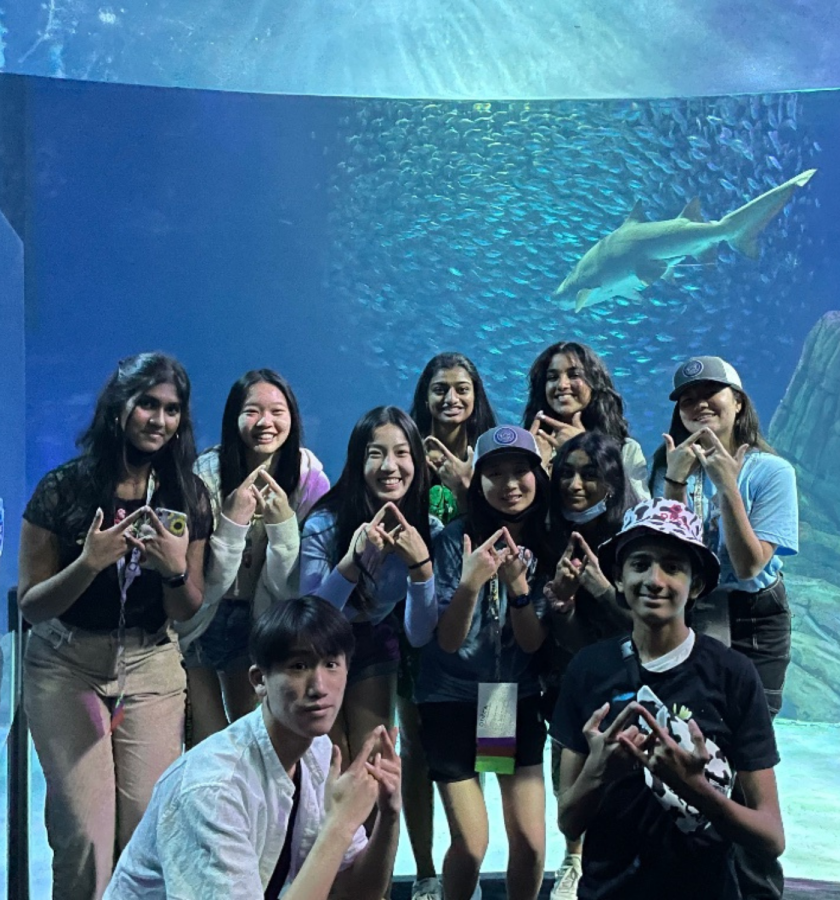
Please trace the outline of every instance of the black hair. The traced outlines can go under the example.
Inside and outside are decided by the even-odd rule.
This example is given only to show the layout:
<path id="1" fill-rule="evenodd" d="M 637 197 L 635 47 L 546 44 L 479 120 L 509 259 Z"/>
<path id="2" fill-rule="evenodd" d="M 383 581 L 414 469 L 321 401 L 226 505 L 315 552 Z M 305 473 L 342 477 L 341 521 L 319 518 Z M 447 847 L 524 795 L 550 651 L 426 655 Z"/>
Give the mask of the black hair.
<path id="1" fill-rule="evenodd" d="M 775 454 L 775 450 L 771 446 L 763 437 L 757 412 L 753 403 L 743 389 L 729 386 L 737 400 L 741 403 L 741 409 L 736 415 L 733 430 L 733 441 L 736 447 L 746 444 L 751 448 Z M 679 445 L 689 437 L 690 433 L 683 423 L 680 415 L 679 397 L 675 403 L 668 432 L 674 441 L 675 445 Z M 659 471 L 664 470 L 667 465 L 667 454 L 664 442 L 655 451 L 652 459 L 649 485 L 651 490 Z M 727 385 L 720 385 L 721 390 Z"/>
<path id="2" fill-rule="evenodd" d="M 549 536 L 547 524 L 550 489 L 549 478 L 537 457 L 521 449 L 511 448 L 481 458 L 476 464 L 467 494 L 466 531 L 473 541 L 473 548 L 483 542 L 507 522 L 501 514 L 488 503 L 481 486 L 481 472 L 489 460 L 503 456 L 520 456 L 527 460 L 535 476 L 536 486 L 534 501 L 521 520 L 523 525 L 521 544 L 531 551 L 537 559 L 537 569 L 541 574 L 554 575 L 558 555 Z"/>
<path id="3" fill-rule="evenodd" d="M 605 541 L 620 530 L 624 513 L 635 501 L 629 493 L 623 465 L 620 446 L 614 439 L 595 431 L 587 431 L 574 436 L 560 447 L 553 462 L 551 478 L 550 511 L 551 530 L 557 547 L 563 540 L 568 541 L 572 531 L 580 529 L 564 517 L 560 486 L 563 468 L 569 456 L 577 449 L 585 452 L 598 473 L 598 478 L 607 486 L 606 511 L 597 519 L 599 542 Z"/>
<path id="4" fill-rule="evenodd" d="M 373 518 L 381 504 L 375 503 L 366 485 L 364 473 L 367 450 L 376 429 L 386 425 L 395 425 L 403 431 L 408 442 L 414 466 L 414 476 L 406 492 L 397 504 L 408 523 L 417 529 L 427 546 L 431 551 L 431 538 L 429 520 L 429 476 L 422 439 L 415 423 L 402 409 L 394 406 L 379 406 L 364 414 L 353 428 L 348 443 L 345 465 L 336 483 L 313 507 L 310 516 L 319 511 L 328 511 L 335 516 L 334 536 L 330 541 L 330 564 L 335 566 L 347 550 L 358 527 Z M 376 587 L 363 571 L 353 595 L 362 609 L 366 606 Z"/>
<path id="5" fill-rule="evenodd" d="M 461 367 L 466 371 L 472 381 L 474 396 L 474 405 L 472 413 L 465 423 L 468 444 L 474 447 L 479 435 L 496 426 L 497 420 L 485 390 L 483 381 L 475 365 L 469 358 L 458 352 L 444 352 L 433 357 L 426 365 L 420 375 L 414 393 L 410 414 L 416 423 L 421 435 L 425 437 L 432 433 L 432 419 L 428 405 L 428 393 L 431 382 L 437 372 Z"/>
<path id="6" fill-rule="evenodd" d="M 343 655 L 349 665 L 355 648 L 355 642 L 352 626 L 344 614 L 327 601 L 315 596 L 310 595 L 273 604 L 253 624 L 249 642 L 249 651 L 252 662 L 264 672 L 284 663 L 295 649 L 302 647 L 309 649 L 320 659 Z"/>
<path id="7" fill-rule="evenodd" d="M 585 380 L 591 391 L 591 399 L 581 415 L 582 424 L 587 431 L 597 430 L 613 438 L 621 444 L 629 437 L 629 427 L 624 414 L 623 402 L 602 359 L 589 346 L 576 342 L 562 341 L 550 345 L 536 358 L 529 372 L 529 392 L 523 419 L 523 427 L 530 427 L 539 411 L 545 409 L 547 404 L 546 391 L 547 374 L 552 358 L 561 352 L 577 357 L 583 370 Z"/>
<path id="8" fill-rule="evenodd" d="M 704 562 L 698 550 L 673 535 L 664 534 L 652 529 L 639 529 L 639 533 L 630 538 L 624 544 L 620 543 L 616 549 L 613 567 L 613 576 L 609 579 L 614 582 L 620 577 L 624 562 L 633 545 L 642 539 L 662 539 L 670 546 L 681 549 L 688 557 L 691 569 L 691 590 L 699 579 L 703 582 L 703 588 L 698 596 L 702 596 L 715 589 L 706 583 L 706 571 Z M 685 608 L 686 613 L 691 609 L 698 598 L 689 598 Z M 626 599 L 622 599 L 623 604 L 627 606 Z"/>
<path id="9" fill-rule="evenodd" d="M 159 490 L 172 508 L 183 509 L 193 520 L 206 502 L 192 471 L 196 457 L 195 442 L 190 410 L 191 384 L 185 369 L 175 358 L 161 352 L 135 354 L 121 360 L 99 394 L 91 423 L 76 441 L 81 453 L 77 460 L 83 488 L 66 514 L 67 525 L 74 533 L 87 530 L 97 508 L 108 509 L 112 506 L 117 484 L 123 471 L 126 448 L 121 418 L 129 401 L 160 384 L 170 383 L 174 386 L 181 406 L 179 427 L 175 435 L 155 453 L 152 462 Z"/>
<path id="10" fill-rule="evenodd" d="M 249 389 L 258 383 L 267 383 L 279 389 L 286 399 L 291 419 L 291 428 L 286 440 L 276 453 L 269 473 L 290 497 L 300 481 L 300 450 L 303 440 L 303 428 L 296 398 L 288 382 L 274 370 L 267 368 L 249 370 L 231 386 L 223 412 L 219 452 L 221 497 L 226 497 L 239 486 L 249 473 L 246 456 L 247 449 L 240 435 L 239 420 Z"/>

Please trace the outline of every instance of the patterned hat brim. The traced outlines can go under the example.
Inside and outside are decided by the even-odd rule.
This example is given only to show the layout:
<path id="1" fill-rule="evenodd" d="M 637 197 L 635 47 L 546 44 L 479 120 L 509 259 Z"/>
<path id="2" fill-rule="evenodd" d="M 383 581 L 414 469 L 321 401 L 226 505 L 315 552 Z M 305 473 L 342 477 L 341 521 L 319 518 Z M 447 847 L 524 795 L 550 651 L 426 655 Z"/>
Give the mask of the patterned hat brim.
<path id="1" fill-rule="evenodd" d="M 720 576 L 720 563 L 717 555 L 702 543 L 678 535 L 669 530 L 655 528 L 648 524 L 641 523 L 619 533 L 599 546 L 597 552 L 600 566 L 605 575 L 614 581 L 616 576 L 618 551 L 631 542 L 645 536 L 669 537 L 686 546 L 701 564 L 704 587 L 698 597 L 706 596 L 718 587 Z"/>

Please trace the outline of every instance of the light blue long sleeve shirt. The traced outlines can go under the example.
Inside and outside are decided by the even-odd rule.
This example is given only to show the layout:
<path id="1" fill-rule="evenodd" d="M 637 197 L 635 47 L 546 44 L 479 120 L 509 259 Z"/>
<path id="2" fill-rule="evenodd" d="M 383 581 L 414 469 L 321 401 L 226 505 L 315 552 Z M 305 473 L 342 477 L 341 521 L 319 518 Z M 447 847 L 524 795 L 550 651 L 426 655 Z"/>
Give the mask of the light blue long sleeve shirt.
<path id="1" fill-rule="evenodd" d="M 350 622 L 369 621 L 377 625 L 391 614 L 398 603 L 405 599 L 405 629 L 408 640 L 412 646 L 421 647 L 430 641 L 439 618 L 434 576 L 424 583 L 410 580 L 407 565 L 394 553 L 381 556 L 373 574 L 374 589 L 371 604 L 363 611 L 348 602 L 356 587 L 355 583 L 348 580 L 332 564 L 336 527 L 335 515 L 327 511 L 320 511 L 311 516 L 304 524 L 301 540 L 300 588 L 302 595 L 311 594 L 321 597 L 345 613 Z M 439 520 L 429 516 L 432 539 L 443 529 Z"/>

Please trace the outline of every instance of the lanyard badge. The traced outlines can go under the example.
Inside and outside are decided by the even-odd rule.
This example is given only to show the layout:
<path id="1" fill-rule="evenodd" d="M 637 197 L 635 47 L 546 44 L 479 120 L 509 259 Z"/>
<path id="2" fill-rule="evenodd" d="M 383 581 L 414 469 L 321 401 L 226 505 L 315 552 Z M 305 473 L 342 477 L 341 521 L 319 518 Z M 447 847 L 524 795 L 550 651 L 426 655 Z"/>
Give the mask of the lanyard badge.
<path id="1" fill-rule="evenodd" d="M 117 636 L 117 674 L 118 696 L 111 715 L 110 732 L 116 732 L 125 717 L 126 653 L 126 614 L 127 592 L 134 580 L 142 574 L 140 564 L 141 550 L 135 547 L 131 552 L 128 561 L 123 556 L 116 562 L 120 597 L 120 609 Z M 149 506 L 156 487 L 154 473 L 150 472 L 146 492 L 145 505 Z"/>
<path id="2" fill-rule="evenodd" d="M 478 694 L 475 771 L 502 774 L 513 774 L 515 769 L 516 739 L 516 724 L 518 689 L 516 682 L 501 682 L 501 639 L 500 602 L 498 578 L 495 574 L 489 584 L 489 611 L 493 621 L 491 626 L 495 632 L 496 682 L 483 682 L 478 684 Z"/>
<path id="3" fill-rule="evenodd" d="M 515 769 L 517 693 L 518 685 L 514 683 L 497 682 L 493 683 L 479 683 L 478 688 L 478 704 L 475 772 L 492 772 L 498 774 L 513 774 Z"/>

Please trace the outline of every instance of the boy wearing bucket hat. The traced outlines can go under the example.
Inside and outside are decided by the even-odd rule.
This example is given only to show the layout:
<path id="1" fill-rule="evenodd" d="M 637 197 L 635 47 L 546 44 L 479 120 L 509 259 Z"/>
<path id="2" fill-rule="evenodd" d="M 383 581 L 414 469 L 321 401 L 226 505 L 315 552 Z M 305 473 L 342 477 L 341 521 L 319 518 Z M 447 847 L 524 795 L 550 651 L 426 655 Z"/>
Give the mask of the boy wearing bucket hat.
<path id="1" fill-rule="evenodd" d="M 784 839 L 773 768 L 779 760 L 769 714 L 756 671 L 747 659 L 706 635 L 696 635 L 685 623 L 686 607 L 716 587 L 720 569 L 718 559 L 702 542 L 702 522 L 680 502 L 659 498 L 642 502 L 626 513 L 621 532 L 598 549 L 602 569 L 612 574 L 632 613 L 632 637 L 611 639 L 583 649 L 568 667 L 549 733 L 562 745 L 560 819 L 565 835 L 575 838 L 586 832 L 578 897 L 628 900 L 667 897 L 731 900 L 741 897 L 733 863 L 733 848 L 737 843 L 770 858 L 782 854 Z M 748 805 L 737 804 L 729 795 L 736 773 Z"/>

